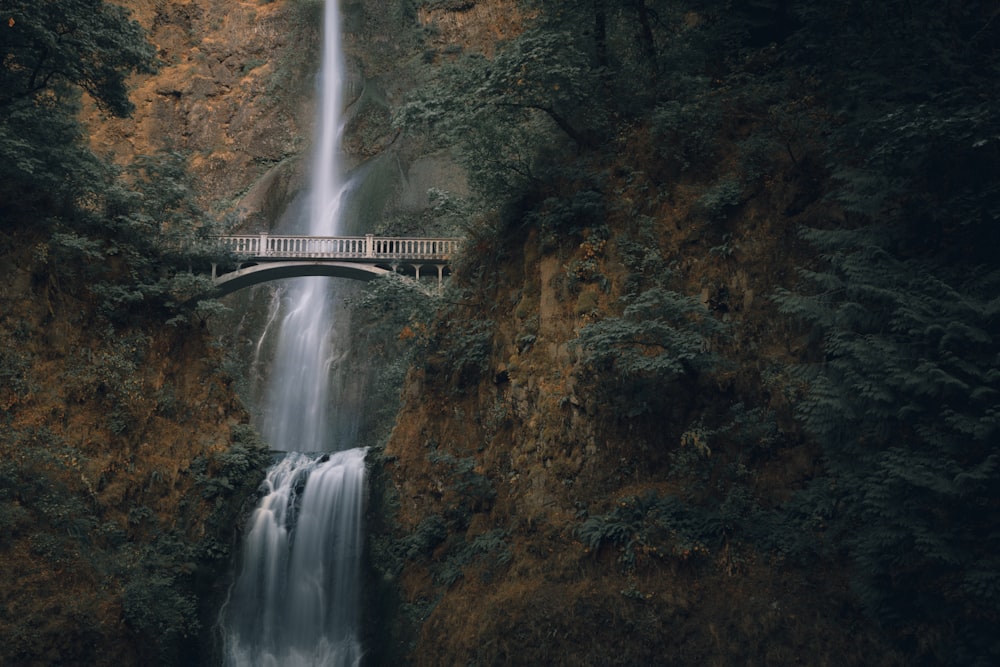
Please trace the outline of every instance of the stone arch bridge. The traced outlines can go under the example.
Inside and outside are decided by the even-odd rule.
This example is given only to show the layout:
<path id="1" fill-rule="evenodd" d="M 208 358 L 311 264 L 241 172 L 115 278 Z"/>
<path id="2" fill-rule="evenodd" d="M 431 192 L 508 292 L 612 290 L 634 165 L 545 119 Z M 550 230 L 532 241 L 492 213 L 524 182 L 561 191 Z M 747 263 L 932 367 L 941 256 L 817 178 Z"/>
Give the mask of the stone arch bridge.
<path id="1" fill-rule="evenodd" d="M 366 281 L 382 275 L 399 274 L 411 276 L 419 282 L 422 277 L 436 275 L 439 285 L 450 272 L 449 263 L 459 250 L 462 238 L 379 237 L 372 235 L 345 237 L 275 235 L 265 234 L 222 236 L 214 239 L 223 251 L 233 253 L 236 268 L 221 272 L 218 263 L 212 264 L 212 278 L 216 296 L 223 296 L 243 288 L 276 279 L 307 276 L 332 276 Z"/>

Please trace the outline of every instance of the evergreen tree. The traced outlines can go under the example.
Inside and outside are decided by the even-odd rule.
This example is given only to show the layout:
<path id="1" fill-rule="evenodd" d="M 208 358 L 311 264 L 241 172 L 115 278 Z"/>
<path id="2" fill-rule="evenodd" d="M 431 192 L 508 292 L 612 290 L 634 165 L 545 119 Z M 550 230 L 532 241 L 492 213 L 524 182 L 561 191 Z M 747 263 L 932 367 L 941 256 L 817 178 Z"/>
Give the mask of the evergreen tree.
<path id="1" fill-rule="evenodd" d="M 4 158 L 0 163 L 0 223 L 13 216 L 14 209 L 23 212 L 37 208 L 36 214 L 67 215 L 102 178 L 102 167 L 83 144 L 84 131 L 77 118 L 81 90 L 86 92 L 105 112 L 124 117 L 134 109 L 128 97 L 127 77 L 134 72 L 153 72 L 155 52 L 138 24 L 129 19 L 127 9 L 99 0 L 8 0 L 0 10 L 0 151 Z"/>
<path id="2" fill-rule="evenodd" d="M 804 274 L 818 289 L 811 297 L 782 291 L 778 298 L 785 311 L 805 319 L 822 335 L 824 360 L 800 369 L 810 389 L 798 410 L 804 424 L 824 445 L 843 527 L 851 526 L 844 547 L 855 560 L 857 589 L 865 605 L 882 623 L 906 635 L 927 624 L 952 626 L 947 641 L 931 649 L 942 664 L 966 664 L 1000 657 L 1000 648 L 991 629 L 1000 610 L 1000 505 L 1000 412 L 997 408 L 1000 390 L 1000 269 L 961 270 L 928 260 L 901 259 L 890 252 L 894 234 L 873 228 L 856 231 L 811 231 L 807 236 L 829 257 L 829 269 Z"/>

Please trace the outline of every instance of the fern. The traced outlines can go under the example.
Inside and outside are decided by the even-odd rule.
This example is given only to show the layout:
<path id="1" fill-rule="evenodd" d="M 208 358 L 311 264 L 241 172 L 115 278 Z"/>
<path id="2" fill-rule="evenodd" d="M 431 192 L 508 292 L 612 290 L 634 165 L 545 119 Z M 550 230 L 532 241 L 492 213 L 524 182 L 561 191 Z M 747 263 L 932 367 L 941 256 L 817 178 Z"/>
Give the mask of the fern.
<path id="1" fill-rule="evenodd" d="M 588 517 L 577 529 L 576 534 L 589 550 L 597 553 L 606 545 L 616 547 L 619 553 L 618 561 L 627 572 L 633 571 L 645 561 L 652 558 L 674 557 L 684 559 L 707 552 L 710 544 L 716 543 L 724 527 L 719 512 L 689 506 L 674 496 L 660 496 L 653 491 L 641 496 L 632 496 L 619 500 L 615 508 L 608 514 Z"/>
<path id="2" fill-rule="evenodd" d="M 1000 330 L 995 293 L 1000 271 L 978 268 L 952 271 L 932 261 L 898 256 L 891 230 L 874 227 L 853 231 L 805 232 L 830 262 L 827 269 L 802 274 L 812 293 L 780 292 L 775 298 L 782 310 L 810 323 L 822 338 L 824 357 L 821 363 L 799 367 L 795 373 L 810 386 L 797 412 L 803 424 L 825 447 L 839 510 L 831 520 L 846 538 L 846 549 L 856 562 L 855 588 L 868 609 L 888 626 L 925 623 L 946 613 L 965 627 L 981 627 L 1000 610 L 992 588 L 1000 573 L 995 555 L 1000 549 L 1000 507 L 995 503 L 1000 485 L 1000 422 L 997 405 L 1000 388 Z"/>
<path id="3" fill-rule="evenodd" d="M 623 380 L 636 377 L 652 377 L 661 382 L 671 380 L 684 373 L 709 366 L 712 362 L 712 355 L 707 352 L 708 336 L 723 329 L 721 323 L 711 317 L 698 300 L 655 286 L 635 296 L 624 297 L 626 306 L 621 317 L 608 318 L 586 326 L 582 329 L 576 342 L 584 351 L 584 361 L 600 368 L 613 368 Z"/>

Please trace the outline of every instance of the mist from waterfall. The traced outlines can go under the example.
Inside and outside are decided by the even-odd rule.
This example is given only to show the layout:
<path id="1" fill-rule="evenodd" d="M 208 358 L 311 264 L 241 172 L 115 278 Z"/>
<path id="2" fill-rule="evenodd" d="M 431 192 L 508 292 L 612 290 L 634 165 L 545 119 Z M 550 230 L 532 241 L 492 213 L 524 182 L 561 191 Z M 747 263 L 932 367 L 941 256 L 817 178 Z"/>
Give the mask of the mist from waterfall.
<path id="1" fill-rule="evenodd" d="M 343 352 L 336 347 L 331 280 L 320 277 L 290 279 L 279 293 L 283 315 L 269 319 L 277 329 L 275 349 L 256 425 L 273 450 L 290 451 L 269 470 L 262 491 L 263 497 L 249 522 L 242 550 L 240 571 L 220 616 L 225 665 L 343 666 L 360 664 L 362 649 L 358 636 L 360 587 L 361 525 L 364 488 L 364 450 L 353 448 L 352 428 L 335 422 L 336 411 L 331 409 L 331 372 Z M 308 206 L 308 234 L 319 236 L 342 235 L 342 205 L 349 189 L 339 160 L 343 104 L 343 70 L 337 0 L 328 0 L 324 12 L 324 41 L 318 81 L 318 118 Z"/>

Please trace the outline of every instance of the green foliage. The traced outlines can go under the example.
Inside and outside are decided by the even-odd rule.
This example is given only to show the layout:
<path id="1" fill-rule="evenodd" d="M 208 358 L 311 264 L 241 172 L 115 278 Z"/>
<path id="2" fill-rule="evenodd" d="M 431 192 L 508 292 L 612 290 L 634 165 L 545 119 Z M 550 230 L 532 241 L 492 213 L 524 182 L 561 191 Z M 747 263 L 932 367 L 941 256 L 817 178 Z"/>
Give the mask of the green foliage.
<path id="1" fill-rule="evenodd" d="M 0 344 L 0 413 L 6 413 L 12 405 L 25 398 L 32 391 L 29 373 L 31 362 L 31 356 L 14 345 L 8 340 L 2 340 Z"/>
<path id="2" fill-rule="evenodd" d="M 697 89 L 707 89 L 707 81 L 700 77 L 687 82 L 685 87 L 691 89 L 684 97 L 664 102 L 656 107 L 651 117 L 653 135 L 657 140 L 657 150 L 665 161 L 680 171 L 702 167 L 713 162 L 719 149 L 719 134 L 718 125 L 721 120 L 721 111 L 717 100 Z"/>
<path id="3" fill-rule="evenodd" d="M 1000 118 L 997 50 L 1000 28 L 994 3 L 854 0 L 844 3 L 772 2 L 560 2 L 537 0 L 538 20 L 493 61 L 473 56 L 446 66 L 436 88 L 417 97 L 400 119 L 440 131 L 446 145 L 459 145 L 487 206 L 510 212 L 476 245 L 499 256 L 508 249 L 495 242 L 515 221 L 542 230 L 543 248 L 568 247 L 574 235 L 626 218 L 635 226 L 676 190 L 668 186 L 679 177 L 707 185 L 693 213 L 738 224 L 740 204 L 786 200 L 786 218 L 832 210 L 824 231 L 805 232 L 825 264 L 802 271 L 804 287 L 777 291 L 780 309 L 809 327 L 809 345 L 784 397 L 824 456 L 817 471 L 785 502 L 757 500 L 758 466 L 772 463 L 786 436 L 767 412 L 741 407 L 724 416 L 700 414 L 668 456 L 671 480 L 687 489 L 683 499 L 627 498 L 618 509 L 586 521 L 580 537 L 592 548 L 615 547 L 627 568 L 673 548 L 739 538 L 783 563 L 827 567 L 850 563 L 860 598 L 880 626 L 899 638 L 913 663 L 994 665 L 1000 657 L 991 626 L 1000 615 L 998 601 L 998 388 L 1000 200 Z M 655 235 L 664 220 L 657 214 L 636 242 L 613 229 L 620 258 L 630 273 L 623 284 L 623 313 L 585 326 L 576 341 L 591 385 L 617 402 L 618 415 L 664 414 L 671 383 L 711 368 L 716 360 L 708 351 L 721 326 L 693 299 L 668 290 L 663 279 L 672 258 L 662 256 Z M 559 71 L 589 67 L 588 82 L 561 99 L 551 96 L 544 67 L 553 62 Z M 649 164 L 639 164 L 648 188 L 617 164 L 618 152 L 644 157 L 631 143 L 651 137 Z M 729 229 L 711 252 L 726 257 L 749 247 L 744 230 Z M 456 348 L 475 360 L 473 336 L 448 322 L 469 344 Z M 594 276 L 594 265 L 585 262 L 569 267 L 573 277 Z M 528 331 L 516 345 L 528 350 L 536 332 Z M 619 191 L 604 187 L 610 177 L 626 183 Z M 590 295 L 578 312 L 596 315 Z M 639 201 L 658 186 L 661 200 Z M 462 571 L 453 567 L 441 575 L 449 582 Z M 556 110 L 569 130 L 539 106 Z"/>
<path id="4" fill-rule="evenodd" d="M 441 370 L 438 364 L 446 364 L 450 376 L 453 380 L 453 389 L 457 392 L 473 387 L 488 369 L 492 350 L 493 331 L 496 324 L 489 320 L 466 320 L 441 321 L 434 327 L 434 334 L 431 338 L 426 364 L 429 373 Z M 441 350 L 447 350 L 447 361 L 437 356 Z"/>
<path id="5" fill-rule="evenodd" d="M 490 580 L 494 575 L 494 570 L 510 563 L 512 556 L 507 540 L 509 533 L 501 529 L 495 529 L 479 535 L 470 540 L 464 540 L 458 545 L 451 548 L 444 559 L 434 568 L 433 577 L 436 583 L 449 586 L 465 576 L 466 569 L 477 565 L 482 568 L 481 575 L 484 580 Z"/>
<path id="6" fill-rule="evenodd" d="M 697 203 L 697 207 L 700 213 L 710 220 L 723 218 L 731 209 L 741 203 L 743 195 L 743 188 L 738 180 L 731 178 L 725 178 L 720 180 L 706 190 Z"/>
<path id="7" fill-rule="evenodd" d="M 121 168 L 102 162 L 87 147 L 87 130 L 80 123 L 82 94 L 89 95 L 101 111 L 119 116 L 130 114 L 126 83 L 131 74 L 152 72 L 155 51 L 121 5 L 97 0 L 42 1 L 11 0 L 0 12 L 0 228 L 8 242 L 33 244 L 31 271 L 51 309 L 75 302 L 85 307 L 67 321 L 103 339 L 71 350 L 50 391 L 64 391 L 69 403 L 54 413 L 26 420 L 50 423 L 53 427 L 9 428 L 8 412 L 38 389 L 32 374 L 35 359 L 25 351 L 46 343 L 36 340 L 24 347 L 30 329 L 25 322 L 3 334 L 0 358 L 0 518 L 4 528 L 0 549 L 30 547 L 41 574 L 64 576 L 75 588 L 92 582 L 92 593 L 70 607 L 45 609 L 53 618 L 13 618 L 3 609 L 6 645 L 1 660 L 58 662 L 38 650 L 40 643 L 71 626 L 79 634 L 58 639 L 81 646 L 68 660 L 95 663 L 107 656 L 89 656 L 94 638 L 110 634 L 95 621 L 121 605 L 124 622 L 139 646 L 143 663 L 190 664 L 199 625 L 196 570 L 218 568 L 227 554 L 215 537 L 230 532 L 239 503 L 257 484 L 267 452 L 232 450 L 212 461 L 229 487 L 217 493 L 210 518 L 183 515 L 198 504 L 197 494 L 178 508 L 177 529 L 160 525 L 152 498 L 167 493 L 164 474 L 156 469 L 144 480 L 121 479 L 130 471 L 122 470 L 112 486 L 123 485 L 129 508 L 110 508 L 101 504 L 118 463 L 102 472 L 58 436 L 57 426 L 79 427 L 77 403 L 92 403 L 104 409 L 103 427 L 125 448 L 139 443 L 134 432 L 146 425 L 155 405 L 142 380 L 149 342 L 134 324 L 150 315 L 178 317 L 180 303 L 198 286 L 187 275 L 189 264 L 201 256 L 195 250 L 198 235 L 205 233 L 204 216 L 193 203 L 195 190 L 184 170 L 185 157 L 165 152 Z M 202 535 L 183 534 L 192 525 L 206 528 Z M 206 463 L 204 485 L 209 485 L 215 472 Z M 96 315 L 87 306 L 97 302 Z M 79 299 L 60 299 L 68 293 Z"/>
<path id="8" fill-rule="evenodd" d="M 468 528 L 473 513 L 489 511 L 496 494 L 487 477 L 476 471 L 476 460 L 472 457 L 458 458 L 446 452 L 434 451 L 427 457 L 443 475 L 444 505 L 443 513 L 425 516 L 412 532 L 396 540 L 390 551 L 395 555 L 396 568 L 401 568 L 404 561 L 429 562 L 433 578 L 438 584 L 451 585 L 465 575 L 467 567 L 478 566 L 482 577 L 489 579 L 498 567 L 506 566 L 513 556 L 507 543 L 508 532 L 500 529 L 488 531 L 471 538 L 463 534 Z"/>
<path id="9" fill-rule="evenodd" d="M 447 538 L 448 528 L 445 519 L 439 515 L 435 514 L 423 518 L 412 533 L 408 534 L 398 542 L 398 549 L 404 558 L 411 560 L 415 560 L 423 558 L 429 558 L 435 548 Z"/>
<path id="10" fill-rule="evenodd" d="M 235 496 L 246 495 L 258 485 L 263 476 L 263 471 L 269 463 L 270 454 L 267 446 L 251 426 L 244 424 L 236 424 L 232 430 L 233 444 L 226 451 L 213 453 L 207 457 L 200 457 L 193 462 L 192 469 L 195 479 L 201 488 L 201 496 L 206 499 L 215 499 L 215 511 L 224 511 L 232 505 L 227 501 Z"/>
<path id="11" fill-rule="evenodd" d="M 0 108 L 20 99 L 40 100 L 49 94 L 61 95 L 67 87 L 78 87 L 86 91 L 106 110 L 118 116 L 127 116 L 133 109 L 127 95 L 126 78 L 130 72 L 153 72 L 154 51 L 140 26 L 128 18 L 128 9 L 99 0 L 73 0 L 58 3 L 9 0 L 4 7 L 4 28 L 0 35 L 0 60 L 3 64 L 0 74 Z"/>
<path id="12" fill-rule="evenodd" d="M 414 331 L 426 327 L 439 304 L 439 297 L 418 288 L 413 282 L 396 275 L 391 275 L 368 282 L 365 290 L 352 304 L 370 320 L 371 325 L 386 333 L 397 334 L 407 326 Z"/>
<path id="13" fill-rule="evenodd" d="M 399 567 L 404 560 L 431 563 L 432 578 L 437 583 L 449 586 L 464 576 L 467 568 L 471 566 L 481 566 L 481 576 L 488 578 L 492 576 L 495 569 L 509 564 L 512 556 L 507 540 L 509 536 L 506 530 L 497 529 L 486 532 L 471 538 L 450 535 L 449 522 L 440 515 L 429 515 L 420 522 L 414 531 L 396 542 L 394 549 L 399 555 Z M 445 546 L 435 558 L 435 552 L 441 545 Z"/>
<path id="14" fill-rule="evenodd" d="M 660 287 L 653 287 L 637 294 L 624 297 L 625 309 L 620 317 L 610 317 L 582 327 L 575 343 L 583 352 L 583 361 L 599 375 L 603 384 L 612 378 L 616 381 L 608 387 L 614 392 L 628 388 L 628 415 L 634 416 L 653 409 L 662 393 L 663 386 L 685 375 L 709 369 L 713 363 L 713 356 L 708 350 L 709 337 L 722 329 L 722 325 L 710 315 L 698 300 Z"/>
<path id="15" fill-rule="evenodd" d="M 596 227 L 604 227 L 607 213 L 603 194 L 593 188 L 576 190 L 567 196 L 547 198 L 537 207 L 526 215 L 524 222 L 528 225 L 538 228 L 546 238 L 562 239 L 566 234 L 578 238 L 585 230 Z"/>
<path id="16" fill-rule="evenodd" d="M 370 419 L 361 429 L 366 446 L 381 448 L 389 437 L 400 402 L 400 390 L 404 385 L 407 372 L 414 363 L 420 363 L 429 346 L 428 328 L 442 297 L 437 291 L 425 290 L 413 282 L 398 276 L 386 276 L 366 283 L 363 292 L 352 302 L 354 335 L 364 345 L 372 366 L 377 368 L 377 374 L 369 387 L 366 398 Z"/>
<path id="17" fill-rule="evenodd" d="M 38 269 L 63 280 L 61 287 L 78 291 L 89 285 L 104 303 L 104 315 L 120 324 L 141 311 L 138 305 L 178 309 L 181 285 L 174 278 L 195 259 L 196 237 L 206 218 L 194 205 L 193 189 L 184 171 L 185 158 L 168 152 L 152 157 L 140 157 L 124 171 L 97 158 L 86 145 L 86 129 L 80 125 L 80 91 L 84 91 L 106 112 L 123 117 L 133 111 L 125 82 L 131 74 L 153 72 L 155 51 L 125 8 L 98 0 L 74 0 L 62 3 L 14 1 L 5 6 L 0 44 L 0 149 L 6 158 L 0 165 L 0 221 L 4 224 L 32 224 L 52 233 L 47 252 L 38 256 L 44 265 Z"/>
<path id="18" fill-rule="evenodd" d="M 631 571 L 651 560 L 672 557 L 683 559 L 707 553 L 710 546 L 717 544 L 722 531 L 722 524 L 716 512 L 689 505 L 672 495 L 660 496 L 653 491 L 641 496 L 631 496 L 619 500 L 613 510 L 607 514 L 588 517 L 577 529 L 577 535 L 589 550 L 598 552 L 606 545 L 617 548 L 619 562 L 626 571 Z"/>
<path id="19" fill-rule="evenodd" d="M 853 528 L 844 537 L 847 549 L 857 564 L 857 590 L 869 610 L 890 627 L 919 623 L 946 613 L 969 628 L 983 627 L 998 609 L 991 583 L 998 574 L 995 552 L 1000 542 L 1000 519 L 993 500 L 1000 481 L 1000 456 L 995 446 L 1000 428 L 1000 331 L 998 327 L 1000 270 L 968 267 L 959 272 L 924 259 L 902 258 L 890 250 L 897 234 L 873 227 L 857 231 L 808 231 L 805 235 L 825 253 L 830 268 L 802 274 L 819 290 L 810 295 L 780 290 L 776 298 L 783 310 L 809 322 L 823 336 L 824 362 L 799 369 L 810 390 L 798 410 L 803 423 L 824 445 L 842 509 L 835 520 Z M 987 644 L 968 645 L 969 638 L 952 637 L 956 650 L 993 653 Z"/>
<path id="20" fill-rule="evenodd" d="M 87 479 L 85 456 L 47 427 L 34 428 L 0 429 L 0 551 L 14 544 L 28 546 L 40 571 L 64 573 L 63 577 L 90 578 L 97 584 L 81 605 L 91 615 L 106 606 L 121 605 L 124 621 L 137 640 L 143 662 L 150 664 L 188 664 L 196 648 L 194 637 L 200 628 L 198 592 L 204 594 L 203 582 L 195 582 L 199 570 L 217 573 L 228 564 L 228 552 L 215 538 L 230 533 L 235 522 L 240 498 L 230 495 L 229 502 L 214 508 L 211 517 L 196 517 L 205 530 L 203 534 L 187 534 L 195 520 L 185 513 L 186 503 L 179 505 L 176 526 L 162 526 L 145 491 L 135 491 L 123 525 L 110 518 L 98 492 Z M 234 446 L 212 461 L 244 497 L 250 496 L 262 476 L 266 452 L 248 426 L 234 428 Z M 31 618 L 16 619 L 4 614 L 3 620 L 10 633 L 4 656 L 14 655 L 46 634 Z M 47 609 L 47 613 L 79 623 L 78 611 Z"/>
<path id="21" fill-rule="evenodd" d="M 566 138 L 576 145 L 588 144 L 591 130 L 601 124 L 602 113 L 593 96 L 595 80 L 586 56 L 576 48 L 570 35 L 540 31 L 527 31 L 506 45 L 490 60 L 477 55 L 466 56 L 456 63 L 442 67 L 434 85 L 419 92 L 400 111 L 395 121 L 400 127 L 431 130 L 446 145 L 456 149 L 474 187 L 488 202 L 502 201 L 539 178 L 545 167 L 540 158 L 549 151 L 563 150 Z"/>
<path id="22" fill-rule="evenodd" d="M 445 514 L 445 518 L 464 529 L 473 513 L 488 510 L 497 495 L 488 479 L 476 470 L 476 460 L 472 457 L 458 458 L 446 452 L 432 452 L 428 457 L 433 464 L 444 467 L 448 482 L 447 489 L 454 496 Z"/>
<path id="23" fill-rule="evenodd" d="M 77 402 L 96 401 L 107 407 L 108 427 L 116 434 L 124 433 L 143 417 L 144 396 L 142 375 L 140 370 L 149 342 L 141 333 L 128 336 L 108 336 L 104 347 L 94 350 L 77 350 L 67 365 L 64 377 L 64 384 L 69 399 Z"/>
<path id="24" fill-rule="evenodd" d="M 0 211 L 11 212 L 15 210 L 30 211 L 43 222 L 47 217 L 66 215 L 76 202 L 85 199 L 83 192 L 93 177 L 103 172 L 104 167 L 90 151 L 82 147 L 83 132 L 75 115 L 77 107 L 74 103 L 59 107 L 48 101 L 38 106 L 28 100 L 15 100 L 0 108 L 0 149 L 5 158 L 0 164 L 0 172 L 4 185 L 0 192 Z M 3 215 L 4 222 L 13 216 Z"/>
<path id="25" fill-rule="evenodd" d="M 836 481 L 828 477 L 822 476 L 808 482 L 802 489 L 796 491 L 789 500 L 774 508 L 759 508 L 752 516 L 752 520 L 744 525 L 744 533 L 759 551 L 773 555 L 781 562 L 788 561 L 807 568 L 819 561 L 835 560 L 842 552 L 842 544 L 853 530 L 853 526 L 841 522 L 839 515 L 841 503 Z"/>
<path id="26" fill-rule="evenodd" d="M 134 554 L 135 560 L 128 573 L 122 596 L 122 607 L 125 620 L 136 632 L 149 639 L 150 644 L 144 648 L 145 657 L 163 665 L 174 664 L 179 660 L 179 648 L 184 642 L 196 636 L 200 627 L 197 599 L 190 590 L 186 579 L 195 566 L 192 548 L 169 535 L 164 535 L 154 544 L 143 547 Z"/>
<path id="27" fill-rule="evenodd" d="M 141 157 L 126 171 L 105 170 L 106 179 L 88 196 L 94 199 L 87 210 L 78 210 L 65 222 L 55 225 L 48 244 L 37 257 L 53 276 L 66 281 L 65 288 L 78 290 L 85 286 L 100 300 L 100 315 L 115 325 L 126 325 L 151 311 L 173 315 L 171 323 L 180 323 L 189 316 L 188 303 L 210 288 L 210 277 L 190 273 L 190 266 L 211 260 L 203 240 L 215 227 L 194 204 L 194 188 L 184 166 L 184 158 L 176 153 L 166 152 L 153 157 Z M 204 316 L 213 305 L 206 302 L 201 308 Z"/>
<path id="28" fill-rule="evenodd" d="M 196 202 L 196 185 L 187 170 L 186 156 L 171 150 L 164 150 L 152 155 L 137 156 L 124 173 L 125 180 L 130 187 L 111 191 L 115 196 L 108 196 L 108 212 L 114 214 L 119 237 L 127 235 L 130 242 L 141 247 L 143 243 L 162 250 L 165 261 L 184 263 L 190 262 L 194 253 L 204 246 L 204 239 L 217 231 Z"/>
<path id="29" fill-rule="evenodd" d="M 139 27 L 121 7 L 98 0 L 75 0 L 60 3 L 13 0 L 5 3 L 0 42 L 0 152 L 5 158 L 0 166 L 0 179 L 5 184 L 0 193 L 0 211 L 15 204 L 23 212 L 44 201 L 43 215 L 65 215 L 67 206 L 85 202 L 87 185 L 100 178 L 104 168 L 83 144 L 84 132 L 77 120 L 79 90 L 84 90 L 106 111 L 122 117 L 132 112 L 126 86 L 127 77 L 134 72 L 150 72 L 153 68 L 154 50 Z"/>
<path id="30" fill-rule="evenodd" d="M 827 164 L 841 185 L 831 196 L 851 212 L 896 220 L 912 229 L 914 243 L 936 243 L 948 229 L 987 234 L 995 244 L 997 231 L 987 220 L 997 220 L 1000 191 L 991 173 L 1000 156 L 1000 111 L 988 101 L 999 93 L 996 51 L 986 45 L 997 41 L 998 30 L 991 4 L 979 1 L 966 3 L 960 8 L 928 0 L 913 3 L 857 1 L 843 12 L 830 12 L 803 2 L 795 10 L 804 27 L 792 43 L 812 74 L 823 80 L 829 90 L 837 90 L 837 124 L 833 127 Z M 823 52 L 824 58 L 814 59 L 815 52 Z"/>

